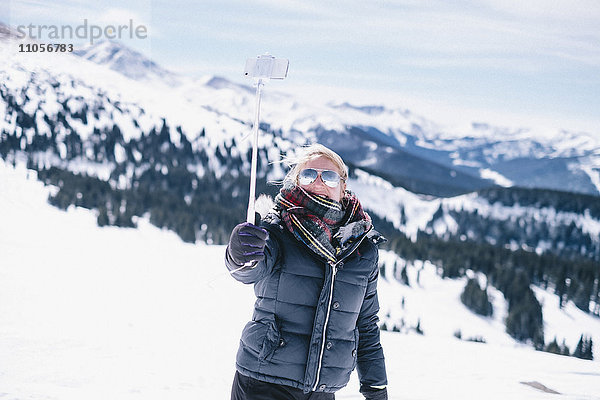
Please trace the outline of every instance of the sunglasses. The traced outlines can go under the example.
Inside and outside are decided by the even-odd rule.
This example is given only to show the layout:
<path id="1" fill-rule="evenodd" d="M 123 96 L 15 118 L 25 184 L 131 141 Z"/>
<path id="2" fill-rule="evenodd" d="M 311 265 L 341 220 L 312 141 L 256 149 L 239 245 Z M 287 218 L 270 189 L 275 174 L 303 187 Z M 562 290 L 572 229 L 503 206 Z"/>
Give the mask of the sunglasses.
<path id="1" fill-rule="evenodd" d="M 312 168 L 308 168 L 301 170 L 298 176 L 298 180 L 301 185 L 308 185 L 314 182 L 320 174 L 322 180 L 324 184 L 332 188 L 338 187 L 340 180 L 343 180 L 337 172 L 330 170 L 319 170 Z"/>

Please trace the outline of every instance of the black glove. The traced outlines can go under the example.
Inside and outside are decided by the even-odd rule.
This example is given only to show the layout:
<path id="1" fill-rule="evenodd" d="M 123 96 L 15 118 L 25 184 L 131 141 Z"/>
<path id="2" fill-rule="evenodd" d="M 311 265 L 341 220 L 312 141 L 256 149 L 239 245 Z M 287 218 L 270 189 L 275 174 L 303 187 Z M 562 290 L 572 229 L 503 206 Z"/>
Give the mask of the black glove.
<path id="1" fill-rule="evenodd" d="M 366 400 L 388 400 L 387 389 L 388 388 L 379 389 L 373 388 L 369 386 L 363 385 L 361 385 L 360 390 L 361 394 L 362 393 Z"/>
<path id="2" fill-rule="evenodd" d="M 234 263 L 240 266 L 244 265 L 250 262 L 257 262 L 264 259 L 264 249 L 268 235 L 267 231 L 257 226 L 247 222 L 236 225 L 232 232 L 227 249 L 227 254 Z"/>

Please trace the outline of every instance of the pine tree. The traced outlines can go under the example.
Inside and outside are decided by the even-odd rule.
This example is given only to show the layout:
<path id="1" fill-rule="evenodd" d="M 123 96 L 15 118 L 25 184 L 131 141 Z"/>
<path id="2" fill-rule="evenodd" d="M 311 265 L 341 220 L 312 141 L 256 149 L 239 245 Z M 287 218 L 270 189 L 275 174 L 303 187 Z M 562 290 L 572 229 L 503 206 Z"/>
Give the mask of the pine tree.
<path id="1" fill-rule="evenodd" d="M 573 354 L 573 356 L 579 358 L 583 358 L 584 349 L 585 345 L 585 340 L 583 334 L 582 334 L 579 341 Z"/>
<path id="2" fill-rule="evenodd" d="M 416 333 L 421 334 L 419 335 L 424 335 L 424 333 L 421 327 L 420 323 L 420 319 L 419 317 L 418 322 L 415 328 Z"/>
<path id="3" fill-rule="evenodd" d="M 588 339 L 587 348 L 583 358 L 589 360 L 593 360 L 593 343 L 591 335 Z"/>
<path id="4" fill-rule="evenodd" d="M 582 334 L 573 355 L 575 357 L 588 360 L 593 360 L 593 345 L 592 338 L 586 336 Z"/>
<path id="5" fill-rule="evenodd" d="M 544 349 L 544 351 L 555 354 L 562 354 L 562 350 L 558 344 L 555 336 L 553 340 L 553 341 L 548 344 Z"/>
<path id="6" fill-rule="evenodd" d="M 401 281 L 404 285 L 409 286 L 410 286 L 409 278 L 408 277 L 407 272 L 407 268 L 405 265 L 402 269 L 401 274 Z"/>
<path id="7" fill-rule="evenodd" d="M 515 300 L 509 300 L 509 313 L 506 319 L 506 323 L 507 333 L 519 341 L 531 340 L 537 349 L 542 349 L 544 344 L 543 326 L 543 322 L 541 306 L 529 287 L 524 296 L 520 298 L 518 302 Z"/>
<path id="8" fill-rule="evenodd" d="M 565 265 L 564 267 L 564 264 L 559 273 L 555 289 L 555 293 L 559 298 L 559 308 L 563 309 L 564 303 L 564 295 L 565 295 L 567 291 Z"/>
<path id="9" fill-rule="evenodd" d="M 463 304 L 468 308 L 479 315 L 488 316 L 493 315 L 493 307 L 487 295 L 487 291 L 479 286 L 477 279 L 472 278 L 468 280 L 463 292 L 460 297 Z"/>
<path id="10" fill-rule="evenodd" d="M 104 205 L 99 207 L 99 214 L 97 219 L 97 223 L 100 227 L 109 225 L 109 219 L 107 209 Z"/>

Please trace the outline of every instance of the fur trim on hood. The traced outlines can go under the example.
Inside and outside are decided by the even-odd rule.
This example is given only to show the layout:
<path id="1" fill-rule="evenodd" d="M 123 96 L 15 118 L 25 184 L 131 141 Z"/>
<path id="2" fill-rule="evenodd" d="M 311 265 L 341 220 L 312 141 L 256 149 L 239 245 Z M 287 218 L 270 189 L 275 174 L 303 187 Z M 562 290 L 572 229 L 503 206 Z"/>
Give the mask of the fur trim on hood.
<path id="1" fill-rule="evenodd" d="M 268 213 L 274 209 L 275 205 L 274 201 L 272 197 L 265 194 L 261 194 L 256 200 L 255 205 L 255 211 L 261 215 L 261 219 L 264 219 Z"/>

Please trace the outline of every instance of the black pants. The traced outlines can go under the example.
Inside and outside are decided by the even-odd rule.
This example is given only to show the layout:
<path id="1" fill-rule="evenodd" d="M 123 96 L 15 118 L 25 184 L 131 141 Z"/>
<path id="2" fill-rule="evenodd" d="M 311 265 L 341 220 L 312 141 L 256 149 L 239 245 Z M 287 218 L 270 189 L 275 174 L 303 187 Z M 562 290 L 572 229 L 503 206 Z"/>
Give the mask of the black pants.
<path id="1" fill-rule="evenodd" d="M 260 381 L 243 375 L 236 371 L 232 387 L 231 400 L 322 400 L 335 400 L 334 393 L 312 392 L 305 395 L 302 390 L 288 386 Z"/>

